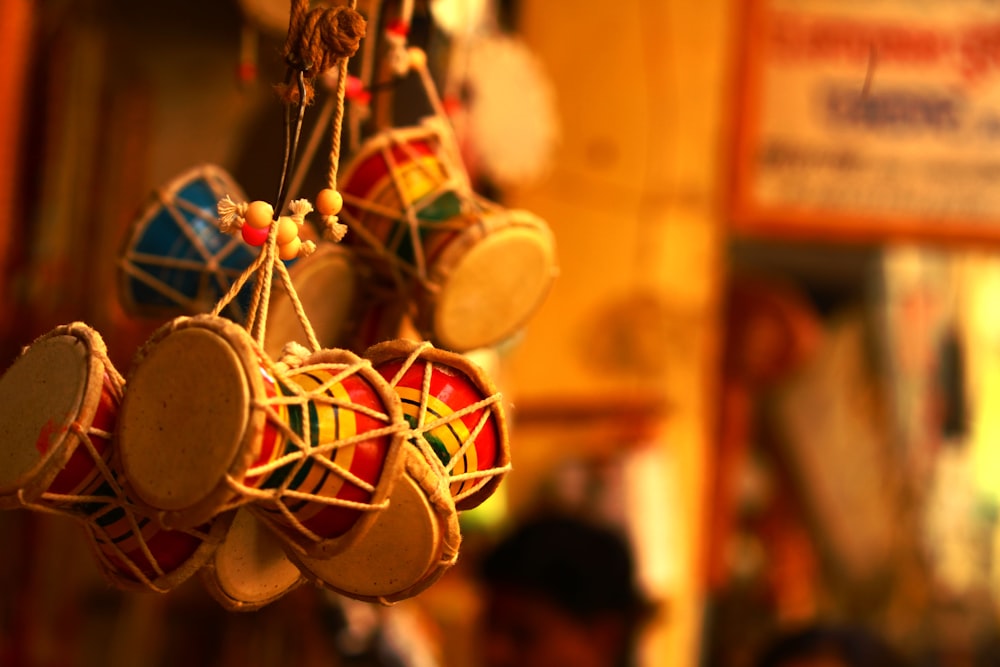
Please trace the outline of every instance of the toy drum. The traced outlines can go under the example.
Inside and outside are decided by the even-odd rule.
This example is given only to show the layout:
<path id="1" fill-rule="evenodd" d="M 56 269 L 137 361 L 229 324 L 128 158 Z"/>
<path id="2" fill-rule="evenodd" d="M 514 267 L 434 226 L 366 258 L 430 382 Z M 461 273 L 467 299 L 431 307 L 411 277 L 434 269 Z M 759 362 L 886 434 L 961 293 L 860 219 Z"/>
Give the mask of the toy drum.
<path id="1" fill-rule="evenodd" d="M 404 427 L 397 395 L 363 359 L 345 350 L 325 350 L 310 356 L 301 367 L 281 374 L 244 328 L 218 316 L 202 315 L 175 319 L 155 332 L 135 359 L 119 422 L 118 439 L 122 467 L 134 497 L 160 512 L 165 526 L 178 527 L 194 526 L 221 512 L 253 501 L 253 511 L 307 553 L 318 556 L 337 552 L 364 531 L 384 504 L 400 462 L 399 455 Z"/>
<path id="2" fill-rule="evenodd" d="M 391 285 L 382 285 L 366 264 L 360 261 L 352 249 L 338 244 L 322 243 L 316 253 L 298 260 L 288 272 L 302 306 L 322 347 L 347 349 L 358 353 L 380 341 L 395 338 L 408 304 Z M 265 351 L 276 359 L 281 353 L 284 345 L 290 341 L 306 342 L 305 335 L 291 299 L 282 285 L 276 285 L 271 296 L 265 343 Z"/>
<path id="3" fill-rule="evenodd" d="M 91 513 L 85 527 L 92 549 L 105 578 L 121 589 L 148 589 L 158 592 L 169 591 L 196 573 L 212 555 L 225 535 L 232 515 L 224 515 L 194 529 L 176 530 L 163 528 L 153 517 L 133 506 L 128 502 L 114 502 L 112 497 L 106 502 L 85 503 L 84 508 Z"/>
<path id="4" fill-rule="evenodd" d="M 463 352 L 497 344 L 509 338 L 523 328 L 545 298 L 557 273 L 553 237 L 545 222 L 527 211 L 503 208 L 481 200 L 473 210 L 461 218 L 461 229 L 431 234 L 424 240 L 428 277 L 417 288 L 415 325 L 424 337 L 447 349 Z"/>
<path id="5" fill-rule="evenodd" d="M 370 139 L 343 171 L 341 191 L 345 204 L 340 216 L 350 228 L 344 241 L 356 247 L 376 270 L 392 278 L 403 290 L 414 290 L 419 313 L 414 322 L 424 337 L 444 348 L 462 352 L 503 341 L 523 326 L 547 294 L 556 273 L 554 237 L 542 219 L 523 211 L 508 211 L 472 194 L 459 162 L 446 151 L 440 130 L 429 124 L 419 127 L 389 130 Z"/>
<path id="6" fill-rule="evenodd" d="M 213 597 L 225 608 L 232 611 L 253 611 L 273 602 L 300 585 L 304 580 L 298 568 L 287 558 L 278 539 L 245 508 L 235 510 L 235 517 L 224 540 L 201 571 L 202 582 Z"/>
<path id="7" fill-rule="evenodd" d="M 104 482 L 112 451 L 110 441 L 123 391 L 124 382 L 107 357 L 106 348 L 98 333 L 81 322 L 56 328 L 26 347 L 0 380 L 0 507 L 7 508 L 39 504 L 55 509 L 74 507 L 80 495 L 92 495 Z"/>
<path id="8" fill-rule="evenodd" d="M 289 553 L 304 575 L 315 584 L 355 599 L 386 604 L 399 601 L 416 595 L 437 581 L 457 560 L 461 539 L 457 514 L 444 477 L 412 446 L 405 449 L 405 468 L 393 488 L 388 508 L 379 514 L 366 534 L 348 549 L 328 559 L 314 559 Z"/>
<path id="9" fill-rule="evenodd" d="M 7 508 L 17 506 L 69 515 L 83 523 L 102 570 L 110 581 L 122 588 L 148 588 L 159 591 L 171 589 L 195 572 L 209 555 L 220 534 L 214 525 L 192 533 L 164 530 L 139 513 L 124 496 L 111 467 L 113 452 L 111 441 L 124 388 L 123 380 L 111 364 L 103 341 L 95 331 L 80 322 L 56 328 L 27 347 L 0 380 L 0 494 L 0 503 Z"/>
<path id="10" fill-rule="evenodd" d="M 423 343 L 401 339 L 377 344 L 364 353 L 401 399 L 404 417 L 419 438 L 416 442 L 426 454 L 439 462 L 450 477 L 450 490 L 458 510 L 473 509 L 493 493 L 510 468 L 508 432 L 501 396 L 485 373 L 467 357 Z"/>
<path id="11" fill-rule="evenodd" d="M 119 261 L 119 292 L 123 308 L 130 314 L 139 316 L 168 317 L 209 311 L 256 258 L 256 250 L 245 244 L 239 236 L 229 236 L 218 229 L 217 202 L 227 195 L 238 202 L 246 199 L 240 187 L 222 168 L 212 165 L 202 165 L 179 176 L 153 194 L 150 201 L 133 224 Z M 240 322 L 244 319 L 252 297 L 252 280 L 227 307 L 225 313 Z"/>

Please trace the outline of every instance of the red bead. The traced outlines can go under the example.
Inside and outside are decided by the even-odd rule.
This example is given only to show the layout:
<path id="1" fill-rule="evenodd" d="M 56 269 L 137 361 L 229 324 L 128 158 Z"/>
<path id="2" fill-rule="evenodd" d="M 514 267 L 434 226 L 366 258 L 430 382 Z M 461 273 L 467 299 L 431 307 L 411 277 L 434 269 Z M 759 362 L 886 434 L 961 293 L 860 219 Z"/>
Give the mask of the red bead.
<path id="1" fill-rule="evenodd" d="M 364 92 L 364 87 L 362 82 L 359 77 L 353 76 L 348 76 L 348 77 L 345 89 L 345 94 L 348 98 L 355 99 Z"/>
<path id="2" fill-rule="evenodd" d="M 256 65 L 250 62 L 241 62 L 237 68 L 237 76 L 239 81 L 243 83 L 247 83 L 255 81 L 257 77 L 257 69 Z"/>
<path id="3" fill-rule="evenodd" d="M 245 223 L 241 229 L 242 239 L 251 246 L 262 246 L 267 239 L 269 228 L 257 228 Z"/>
<path id="4" fill-rule="evenodd" d="M 399 19 L 396 19 L 389 23 L 386 30 L 389 34 L 405 38 L 408 34 L 409 30 L 409 26 L 406 22 Z"/>

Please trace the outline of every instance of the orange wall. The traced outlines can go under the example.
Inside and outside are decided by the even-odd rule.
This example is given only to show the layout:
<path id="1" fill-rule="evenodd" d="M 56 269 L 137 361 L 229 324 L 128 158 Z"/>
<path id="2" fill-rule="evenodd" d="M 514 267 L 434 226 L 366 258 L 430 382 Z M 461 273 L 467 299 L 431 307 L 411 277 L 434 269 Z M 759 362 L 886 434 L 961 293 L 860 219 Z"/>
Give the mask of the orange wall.
<path id="1" fill-rule="evenodd" d="M 709 460 L 708 426 L 713 417 L 711 376 L 716 345 L 715 322 L 722 268 L 720 199 L 732 5 L 728 0 L 626 0 L 610 5 L 594 3 L 568 5 L 537 0 L 522 5 L 523 36 L 540 59 L 555 87 L 562 132 L 552 171 L 543 181 L 515 192 L 512 203 L 541 215 L 555 230 L 562 274 L 509 361 L 515 408 L 556 399 L 581 405 L 608 404 L 631 397 L 654 397 L 668 408 L 657 438 L 665 470 L 674 470 L 672 506 L 644 506 L 637 521 L 676 525 L 661 546 L 677 561 L 669 576 L 661 581 L 670 610 L 656 625 L 646 645 L 646 665 L 696 665 L 701 601 L 699 555 L 705 517 L 702 499 Z"/>

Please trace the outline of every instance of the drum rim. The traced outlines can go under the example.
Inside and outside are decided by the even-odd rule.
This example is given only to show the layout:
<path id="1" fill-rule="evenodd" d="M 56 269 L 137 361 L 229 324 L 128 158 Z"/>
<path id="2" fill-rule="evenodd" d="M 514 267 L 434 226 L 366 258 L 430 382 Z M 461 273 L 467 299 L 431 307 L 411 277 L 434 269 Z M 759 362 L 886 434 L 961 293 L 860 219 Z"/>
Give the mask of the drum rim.
<path id="1" fill-rule="evenodd" d="M 463 354 L 427 345 L 420 353 L 418 359 L 428 361 L 454 369 L 463 374 L 484 398 L 501 393 L 484 369 Z M 376 344 L 366 350 L 363 356 L 371 361 L 373 367 L 406 358 L 423 344 L 409 339 L 397 339 Z M 511 461 L 509 434 L 505 407 L 502 400 L 498 400 L 491 406 L 494 411 L 493 419 L 496 433 L 496 443 L 498 458 L 492 467 L 501 468 L 509 466 Z M 494 493 L 506 476 L 506 471 L 484 478 L 478 486 L 473 486 L 474 491 L 454 502 L 457 509 L 463 511 L 477 507 Z M 450 481 L 446 486 L 450 489 Z"/>
<path id="2" fill-rule="evenodd" d="M 227 531 L 199 573 L 203 586 L 220 605 L 231 611 L 253 611 L 271 603 L 297 588 L 306 581 L 296 565 L 287 557 L 280 541 L 265 523 L 259 519 L 245 506 L 233 511 L 233 519 Z M 239 527 L 247 522 L 252 522 L 256 530 L 268 535 L 296 573 L 295 577 L 284 585 L 266 595 L 257 596 L 252 599 L 240 597 L 238 591 L 234 591 L 231 584 L 220 577 L 220 560 L 229 554 L 230 538 L 247 534 Z M 252 559 L 252 549 L 247 551 Z"/>
<path id="3" fill-rule="evenodd" d="M 199 500 L 182 509 L 164 510 L 149 502 L 135 487 L 133 474 L 129 474 L 130 446 L 126 446 L 128 417 L 132 402 L 129 398 L 136 393 L 126 393 L 120 412 L 118 435 L 118 452 L 122 469 L 125 473 L 124 484 L 131 498 L 141 507 L 159 516 L 165 526 L 173 528 L 188 528 L 203 524 L 235 506 L 249 502 L 229 487 L 226 480 L 227 475 L 241 481 L 259 453 L 250 445 L 259 444 L 267 417 L 262 410 L 251 409 L 252 405 L 247 405 L 243 429 L 235 443 L 234 453 L 217 484 Z M 250 403 L 266 394 L 258 360 L 264 358 L 256 343 L 243 327 L 223 317 L 205 314 L 192 316 L 181 316 L 168 322 L 155 331 L 135 355 L 128 378 L 128 385 L 133 384 L 137 374 L 143 371 L 143 362 L 160 342 L 175 332 L 190 329 L 206 331 L 214 335 L 225 345 L 229 347 L 239 361 L 239 367 L 247 384 Z"/>
<path id="4" fill-rule="evenodd" d="M 62 338 L 71 338 L 74 344 L 82 344 L 84 348 L 83 386 L 80 391 L 76 409 L 76 419 L 68 418 L 69 423 L 75 422 L 85 433 L 89 429 L 97 412 L 104 389 L 106 376 L 112 380 L 106 383 L 116 403 L 120 405 L 122 398 L 122 388 L 116 380 L 117 372 L 110 368 L 105 343 L 97 331 L 80 322 L 59 326 L 40 336 L 23 349 L 7 370 L 26 360 L 37 346 L 52 344 Z M 79 437 L 73 437 L 67 430 L 57 442 L 51 445 L 50 454 L 41 456 L 35 464 L 22 472 L 18 480 L 12 482 L 11 488 L 0 490 L 0 509 L 19 506 L 36 501 L 50 486 L 77 449 L 82 443 Z"/>
<path id="5" fill-rule="evenodd" d="M 448 349 L 466 351 L 494 345 L 508 338 L 524 327 L 547 297 L 558 275 L 558 267 L 554 234 L 543 219 L 525 210 L 513 209 L 507 211 L 487 209 L 485 222 L 469 225 L 449 241 L 427 268 L 427 285 L 417 285 L 415 292 L 417 316 L 414 323 L 423 336 Z M 529 230 L 536 232 L 535 239 L 541 256 L 547 258 L 548 270 L 537 274 L 534 282 L 537 286 L 526 312 L 508 322 L 491 335 L 470 341 L 445 331 L 441 320 L 444 312 L 442 306 L 446 302 L 452 275 L 462 267 L 472 250 L 504 242 L 507 235 L 523 236 Z M 490 230 L 484 234 L 484 227 Z"/>
<path id="6" fill-rule="evenodd" d="M 427 514 L 429 530 L 437 535 L 429 554 L 429 563 L 420 576 L 411 581 L 403 582 L 393 590 L 382 595 L 361 594 L 346 581 L 335 582 L 324 578 L 319 572 L 324 568 L 336 568 L 337 563 L 360 562 L 359 554 L 352 550 L 328 559 L 311 559 L 289 551 L 289 556 L 298 566 L 307 580 L 320 587 L 328 589 L 350 598 L 373 603 L 393 603 L 412 597 L 427 589 L 441 577 L 457 560 L 461 539 L 457 511 L 448 491 L 446 482 L 415 447 L 405 446 L 405 463 L 400 475 L 407 477 L 407 482 L 424 495 L 430 510 Z M 392 552 L 392 544 L 366 544 L 363 537 L 355 547 L 388 554 Z M 384 512 L 393 512 L 391 504 Z"/>

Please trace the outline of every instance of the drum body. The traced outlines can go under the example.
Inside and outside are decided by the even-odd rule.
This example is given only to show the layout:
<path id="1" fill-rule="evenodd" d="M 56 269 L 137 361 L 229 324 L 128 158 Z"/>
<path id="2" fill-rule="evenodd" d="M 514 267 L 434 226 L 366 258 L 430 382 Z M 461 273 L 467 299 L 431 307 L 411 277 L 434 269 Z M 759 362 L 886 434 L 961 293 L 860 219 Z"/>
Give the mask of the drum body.
<path id="1" fill-rule="evenodd" d="M 388 508 L 379 514 L 369 531 L 347 550 L 330 558 L 316 559 L 289 554 L 306 578 L 318 585 L 354 599 L 389 604 L 417 595 L 438 580 L 457 560 L 461 539 L 456 509 L 447 488 L 447 482 L 414 446 L 406 446 L 404 455 L 405 464 L 393 489 Z"/>
<path id="2" fill-rule="evenodd" d="M 165 530 L 139 511 L 123 493 L 114 471 L 115 458 L 111 439 L 124 389 L 123 380 L 108 360 L 106 348 L 98 333 L 80 322 L 56 328 L 29 345 L 0 379 L 0 460 L 0 503 L 5 507 L 22 507 L 70 515 L 82 522 L 105 577 L 120 587 L 166 591 L 192 575 L 211 553 L 224 526 L 205 526 L 191 532 Z"/>
<path id="3" fill-rule="evenodd" d="M 300 585 L 304 580 L 299 570 L 286 556 L 279 539 L 244 507 L 235 511 L 235 517 L 224 539 L 200 573 L 202 581 L 206 588 L 223 607 L 232 611 L 253 611 L 273 602 Z"/>
<path id="4" fill-rule="evenodd" d="M 501 396 L 485 372 L 465 356 L 411 340 L 399 339 L 378 344 L 363 353 L 399 396 L 405 418 L 420 439 L 421 448 L 442 467 L 451 480 L 450 491 L 458 510 L 473 509 L 494 493 L 510 467 L 510 456 L 508 430 Z"/>
<path id="5" fill-rule="evenodd" d="M 222 318 L 206 315 L 177 318 L 154 333 L 134 361 L 117 433 L 123 469 L 134 497 L 161 513 L 165 524 L 175 527 L 194 526 L 230 509 L 253 502 L 252 510 L 306 553 L 326 555 L 337 552 L 365 530 L 387 498 L 398 464 L 404 426 L 397 397 L 383 379 L 354 354 L 343 350 L 325 350 L 311 356 L 301 367 L 282 374 L 244 329 Z"/>
<path id="6" fill-rule="evenodd" d="M 321 347 L 346 349 L 358 353 L 378 342 L 394 338 L 399 330 L 408 305 L 396 289 L 374 273 L 366 263 L 361 261 L 352 249 L 339 244 L 321 243 L 316 252 L 297 261 L 288 272 L 304 312 L 308 318 Z M 265 343 L 265 351 L 274 358 L 279 358 L 284 345 L 292 340 L 306 345 L 306 337 L 290 296 L 281 284 L 272 289 Z"/>
<path id="7" fill-rule="evenodd" d="M 341 180 L 345 204 L 340 216 L 350 227 L 345 239 L 377 270 L 414 298 L 418 311 L 413 321 L 424 337 L 441 347 L 461 352 L 496 344 L 520 330 L 544 299 L 557 273 L 554 239 L 547 225 L 538 217 L 524 211 L 510 211 L 472 194 L 460 162 L 448 152 L 439 129 L 432 125 L 389 130 L 370 139 L 346 167 Z"/>
<path id="8" fill-rule="evenodd" d="M 238 237 L 225 234 L 218 229 L 217 202 L 228 194 L 235 201 L 243 201 L 245 196 L 237 183 L 220 167 L 206 164 L 183 173 L 155 192 L 132 226 L 119 260 L 119 293 L 124 310 L 133 316 L 168 317 L 206 312 L 213 307 L 256 257 L 256 251 Z M 226 315 L 241 321 L 245 318 L 253 294 L 251 280 L 225 311 Z"/>

